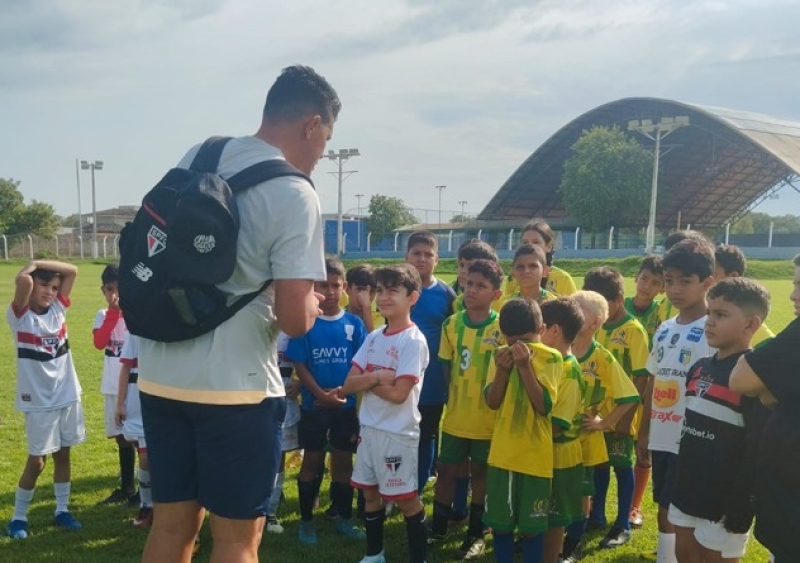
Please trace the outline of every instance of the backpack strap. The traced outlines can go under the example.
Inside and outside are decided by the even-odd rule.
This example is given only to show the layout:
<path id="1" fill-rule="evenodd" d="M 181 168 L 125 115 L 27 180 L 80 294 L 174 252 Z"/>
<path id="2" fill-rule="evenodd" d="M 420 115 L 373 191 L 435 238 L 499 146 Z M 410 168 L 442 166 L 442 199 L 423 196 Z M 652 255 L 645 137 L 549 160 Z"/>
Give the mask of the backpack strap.
<path id="1" fill-rule="evenodd" d="M 278 177 L 293 176 L 299 177 L 305 179 L 314 188 L 313 182 L 309 177 L 281 158 L 276 158 L 257 163 L 240 171 L 226 180 L 233 193 L 238 193 L 258 184 Z"/>
<path id="2" fill-rule="evenodd" d="M 216 173 L 221 155 L 224 148 L 227 143 L 232 137 L 215 136 L 208 139 L 203 143 L 194 158 L 189 169 L 196 172 Z"/>

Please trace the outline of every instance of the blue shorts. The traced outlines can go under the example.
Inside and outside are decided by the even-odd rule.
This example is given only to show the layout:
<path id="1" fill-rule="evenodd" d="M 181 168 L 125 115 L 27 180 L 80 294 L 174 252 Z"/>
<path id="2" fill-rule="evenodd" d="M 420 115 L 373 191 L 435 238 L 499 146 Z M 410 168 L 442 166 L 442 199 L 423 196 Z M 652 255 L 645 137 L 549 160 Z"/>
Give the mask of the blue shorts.
<path id="1" fill-rule="evenodd" d="M 153 498 L 154 502 L 167 503 L 194 500 L 218 516 L 233 519 L 254 519 L 264 515 L 273 489 L 281 455 L 280 428 L 285 415 L 286 403 L 283 397 L 267 399 L 258 404 L 236 405 L 211 405 L 185 402 L 153 396 L 142 392 L 140 396 L 149 456 Z"/>
<path id="2" fill-rule="evenodd" d="M 651 451 L 652 465 L 652 482 L 653 500 L 661 507 L 668 509 L 672 501 L 672 496 L 677 474 L 678 455 L 669 452 L 657 451 Z"/>

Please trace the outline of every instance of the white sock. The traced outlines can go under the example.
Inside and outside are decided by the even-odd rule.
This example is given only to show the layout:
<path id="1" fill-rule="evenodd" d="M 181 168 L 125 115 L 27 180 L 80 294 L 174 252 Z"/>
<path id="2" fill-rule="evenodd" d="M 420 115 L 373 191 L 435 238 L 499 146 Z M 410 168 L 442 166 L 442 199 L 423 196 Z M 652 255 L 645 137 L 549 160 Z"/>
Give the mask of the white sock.
<path id="1" fill-rule="evenodd" d="M 69 482 L 59 483 L 57 482 L 53 484 L 56 503 L 55 515 L 65 512 L 68 512 L 68 506 L 70 494 L 71 483 Z"/>
<path id="2" fill-rule="evenodd" d="M 18 487 L 16 488 L 15 499 L 14 512 L 12 520 L 16 520 L 27 521 L 27 514 L 29 506 L 33 498 L 35 489 L 27 490 Z"/>
<path id="3" fill-rule="evenodd" d="M 658 539 L 657 558 L 657 563 L 678 563 L 675 552 L 676 540 L 676 535 L 667 533 L 659 533 Z"/>
<path id="4" fill-rule="evenodd" d="M 140 468 L 138 468 L 137 476 L 139 485 L 140 501 L 140 505 L 143 507 L 152 507 L 153 503 L 152 498 L 152 492 L 150 478 L 150 471 Z"/>

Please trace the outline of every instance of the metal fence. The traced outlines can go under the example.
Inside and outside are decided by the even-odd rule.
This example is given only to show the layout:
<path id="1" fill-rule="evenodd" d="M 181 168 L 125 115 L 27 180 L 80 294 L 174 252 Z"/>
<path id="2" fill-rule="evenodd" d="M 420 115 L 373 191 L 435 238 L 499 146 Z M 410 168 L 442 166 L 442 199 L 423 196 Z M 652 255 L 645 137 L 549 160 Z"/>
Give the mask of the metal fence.
<path id="1" fill-rule="evenodd" d="M 84 236 L 82 241 L 78 235 L 70 234 L 62 234 L 47 238 L 29 234 L 21 234 L 17 235 L 0 235 L 2 242 L 2 256 L 4 260 L 47 258 L 118 258 L 119 254 L 118 246 L 119 234 L 98 234 L 96 256 L 93 251 L 94 247 L 92 236 Z"/>

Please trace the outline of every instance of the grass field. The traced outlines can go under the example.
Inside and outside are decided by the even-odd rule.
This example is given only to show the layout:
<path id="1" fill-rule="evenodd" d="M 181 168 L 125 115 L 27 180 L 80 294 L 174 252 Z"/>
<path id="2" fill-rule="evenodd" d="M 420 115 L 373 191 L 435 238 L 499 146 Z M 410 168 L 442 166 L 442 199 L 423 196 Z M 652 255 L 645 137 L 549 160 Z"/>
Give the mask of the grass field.
<path id="1" fill-rule="evenodd" d="M 70 341 L 76 367 L 84 389 L 83 402 L 89 435 L 86 443 L 75 448 L 72 455 L 73 470 L 71 511 L 85 524 L 81 531 L 73 533 L 58 530 L 52 525 L 54 505 L 52 489 L 52 468 L 48 466 L 41 478 L 29 515 L 31 536 L 28 540 L 12 542 L 5 537 L 5 525 L 12 515 L 15 487 L 26 458 L 23 417 L 14 410 L 15 358 L 10 331 L 4 322 L 0 336 L 0 418 L 0 527 L 4 536 L 0 541 L 0 563 L 35 562 L 125 563 L 138 561 L 146 532 L 130 527 L 133 511 L 129 508 L 96 506 L 116 485 L 117 460 L 115 444 L 104 437 L 102 397 L 99 390 L 103 354 L 94 349 L 91 339 L 91 329 L 95 313 L 105 304 L 99 289 L 102 264 L 80 264 L 80 275 L 72 296 L 73 305 L 68 316 Z M 261 550 L 261 561 L 320 563 L 359 561 L 364 552 L 364 544 L 341 539 L 320 514 L 317 520 L 320 543 L 312 548 L 301 546 L 296 539 L 298 519 L 297 493 L 292 470 L 287 478 L 286 501 L 279 515 L 287 530 L 282 536 L 265 535 Z M 641 561 L 637 553 L 656 547 L 656 535 L 653 505 L 648 501 L 645 507 L 647 519 L 644 529 L 635 533 L 632 542 L 616 550 L 597 550 L 600 534 L 591 536 L 584 561 L 588 563 L 612 562 L 631 563 Z M 777 332 L 792 319 L 792 311 L 787 297 L 791 289 L 791 281 L 785 279 L 764 281 L 773 294 L 774 306 L 768 323 Z M 407 557 L 404 547 L 405 529 L 402 517 L 394 516 L 387 524 L 386 552 L 390 561 L 406 561 Z M 463 530 L 453 530 L 448 542 L 431 550 L 429 562 L 453 561 Z M 13 278 L 21 264 L 0 264 L 0 303 L 10 303 L 13 293 Z M 766 550 L 752 541 L 744 562 L 753 563 L 766 561 Z M 201 535 L 203 546 L 195 561 L 208 561 L 211 543 L 208 529 L 205 525 Z M 608 519 L 615 517 L 615 499 L 609 494 Z M 428 507 L 432 503 L 430 487 L 424 499 Z M 482 560 L 494 561 L 489 552 Z"/>

